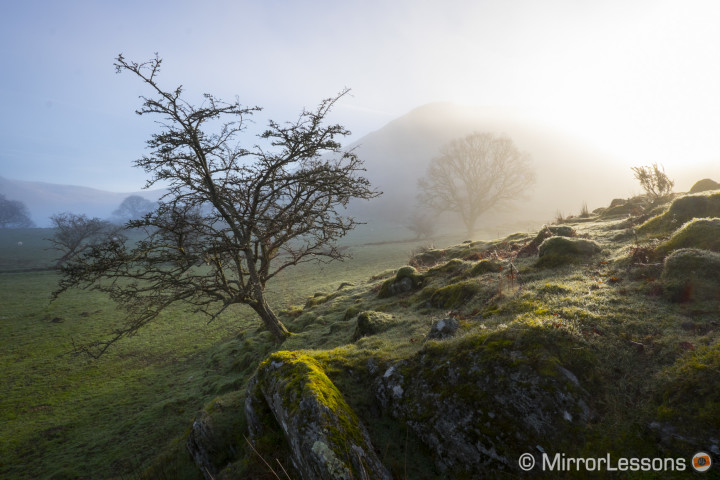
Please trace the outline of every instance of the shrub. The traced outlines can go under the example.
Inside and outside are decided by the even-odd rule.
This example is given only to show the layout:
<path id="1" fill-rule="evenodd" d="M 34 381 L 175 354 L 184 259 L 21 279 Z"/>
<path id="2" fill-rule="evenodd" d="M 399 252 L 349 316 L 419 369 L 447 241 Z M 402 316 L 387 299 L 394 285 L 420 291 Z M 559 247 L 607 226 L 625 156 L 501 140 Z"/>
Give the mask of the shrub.
<path id="1" fill-rule="evenodd" d="M 665 173 L 664 168 L 655 163 L 650 166 L 633 167 L 634 176 L 640 183 L 642 187 L 653 203 L 663 197 L 671 193 L 674 182 Z"/>

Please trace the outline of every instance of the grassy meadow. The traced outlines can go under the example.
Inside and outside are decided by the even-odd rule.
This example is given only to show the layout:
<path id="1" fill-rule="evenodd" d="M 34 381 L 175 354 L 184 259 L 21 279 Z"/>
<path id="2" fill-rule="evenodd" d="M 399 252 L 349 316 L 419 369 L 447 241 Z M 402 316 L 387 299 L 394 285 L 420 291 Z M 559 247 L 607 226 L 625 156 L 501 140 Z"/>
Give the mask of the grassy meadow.
<path id="1" fill-rule="evenodd" d="M 257 330 L 259 325 L 252 310 L 238 306 L 210 324 L 200 315 L 177 308 L 164 313 L 161 319 L 131 338 L 123 340 L 98 360 L 73 354 L 73 344 L 100 338 L 124 317 L 116 305 L 98 293 L 75 289 L 52 303 L 48 302 L 59 278 L 52 266 L 58 253 L 48 249 L 49 229 L 0 229 L 0 461 L 0 478 L 133 478 L 175 437 L 183 434 L 197 411 L 213 397 L 240 388 L 261 358 L 275 348 L 270 338 L 260 333 L 241 343 L 238 366 L 226 365 L 227 343 Z M 271 304 L 276 311 L 301 303 L 316 293 L 334 291 L 341 282 L 363 283 L 376 273 L 403 265 L 413 249 L 428 242 L 402 240 L 412 236 L 404 228 L 391 226 L 381 229 L 361 228 L 345 240 L 353 259 L 325 264 L 305 264 L 286 271 L 270 288 Z M 456 243 L 461 237 L 437 237 L 434 242 Z"/>

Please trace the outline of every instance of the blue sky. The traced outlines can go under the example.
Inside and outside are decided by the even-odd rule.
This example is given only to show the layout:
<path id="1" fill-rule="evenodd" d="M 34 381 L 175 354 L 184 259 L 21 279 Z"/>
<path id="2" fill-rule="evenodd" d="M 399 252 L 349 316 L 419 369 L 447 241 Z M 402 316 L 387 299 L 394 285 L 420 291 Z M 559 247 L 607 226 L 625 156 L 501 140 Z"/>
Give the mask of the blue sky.
<path id="1" fill-rule="evenodd" d="M 347 86 L 353 93 L 336 107 L 332 117 L 352 129 L 354 140 L 418 106 L 438 100 L 519 109 L 636 165 L 659 161 L 668 166 L 717 161 L 720 157 L 720 9 L 714 1 L 583 1 L 573 0 L 433 1 L 151 1 L 30 1 L 3 2 L 0 18 L 0 177 L 89 186 L 115 191 L 135 191 L 144 184 L 145 174 L 131 165 L 144 151 L 144 142 L 156 128 L 151 119 L 133 114 L 144 86 L 128 75 L 115 75 L 112 62 L 119 52 L 132 60 L 148 60 L 156 51 L 165 59 L 160 81 L 169 89 L 183 83 L 190 101 L 204 92 L 266 108 L 255 120 L 260 127 L 270 118 L 280 121 L 293 119 L 304 106 L 311 107 Z"/>

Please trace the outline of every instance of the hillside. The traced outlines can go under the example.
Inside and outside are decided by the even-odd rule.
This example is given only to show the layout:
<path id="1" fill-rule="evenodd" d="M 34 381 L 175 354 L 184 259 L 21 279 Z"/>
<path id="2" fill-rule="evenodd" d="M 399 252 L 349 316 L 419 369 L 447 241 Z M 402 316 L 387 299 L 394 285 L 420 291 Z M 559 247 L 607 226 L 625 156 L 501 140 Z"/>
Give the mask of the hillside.
<path id="1" fill-rule="evenodd" d="M 449 141 L 477 131 L 508 135 L 518 147 L 531 155 L 537 178 L 536 185 L 509 208 L 482 218 L 481 223 L 486 227 L 511 223 L 547 221 L 559 210 L 567 214 L 578 212 L 585 201 L 591 209 L 602 206 L 608 198 L 626 197 L 636 190 L 627 166 L 620 164 L 617 160 L 594 150 L 567 135 L 543 125 L 527 117 L 508 110 L 462 106 L 450 103 L 435 103 L 419 107 L 360 139 L 352 146 L 365 162 L 368 177 L 384 194 L 373 201 L 354 206 L 359 212 L 377 215 L 395 221 L 404 221 L 416 205 L 417 179 L 424 175 L 430 160 L 438 154 L 440 147 Z"/>
<path id="2" fill-rule="evenodd" d="M 717 242 L 720 191 L 668 198 L 662 205 L 650 205 L 641 197 L 617 203 L 588 217 L 491 242 L 468 242 L 447 248 L 418 250 L 407 266 L 382 272 L 366 281 L 318 292 L 303 304 L 283 310 L 283 319 L 295 334 L 280 347 L 273 347 L 266 331 L 247 331 L 222 347 L 213 358 L 216 366 L 244 387 L 215 398 L 200 411 L 185 434 L 177 438 L 145 473 L 147 478 L 203 478 L 265 478 L 281 478 L 285 469 L 292 478 L 508 478 L 520 476 L 519 457 L 528 452 L 540 466 L 543 458 L 593 458 L 594 469 L 607 471 L 597 458 L 617 468 L 619 458 L 651 459 L 634 470 L 657 470 L 657 478 L 685 478 L 693 456 L 701 450 L 720 462 L 720 323 L 716 320 L 720 297 L 720 246 Z M 586 478 L 585 470 L 566 473 L 544 471 L 547 478 Z"/>

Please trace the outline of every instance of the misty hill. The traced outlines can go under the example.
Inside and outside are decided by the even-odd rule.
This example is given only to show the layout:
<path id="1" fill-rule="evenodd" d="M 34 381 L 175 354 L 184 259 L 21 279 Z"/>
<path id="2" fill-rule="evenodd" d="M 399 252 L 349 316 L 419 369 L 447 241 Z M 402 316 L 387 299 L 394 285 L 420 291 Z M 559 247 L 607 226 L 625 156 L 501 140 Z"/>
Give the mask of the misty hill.
<path id="1" fill-rule="evenodd" d="M 15 180 L 0 177 L 0 193 L 5 194 L 8 199 L 21 201 L 28 207 L 32 219 L 38 227 L 44 227 L 49 225 L 49 217 L 56 213 L 67 211 L 79 214 L 85 214 L 92 217 L 109 218 L 113 212 L 125 198 L 131 195 L 139 195 L 150 200 L 156 200 L 160 195 L 161 191 L 149 191 L 122 193 L 105 191 L 87 187 Z"/>
<path id="2" fill-rule="evenodd" d="M 570 137 L 508 110 L 461 106 L 450 103 L 433 103 L 415 109 L 362 138 L 353 144 L 360 158 L 365 161 L 368 177 L 384 194 L 376 200 L 353 207 L 358 213 L 374 218 L 378 216 L 394 222 L 404 222 L 416 204 L 417 180 L 424 174 L 431 159 L 437 155 L 441 146 L 453 139 L 465 136 L 476 131 L 507 135 L 522 150 L 531 154 L 538 181 L 525 199 L 520 199 L 514 209 L 489 215 L 480 219 L 480 227 L 533 220 L 544 221 L 551 219 L 558 210 L 566 215 L 578 212 L 585 201 L 591 210 L 606 204 L 608 198 L 625 197 L 638 190 L 630 169 L 618 161 L 592 150 Z"/>

